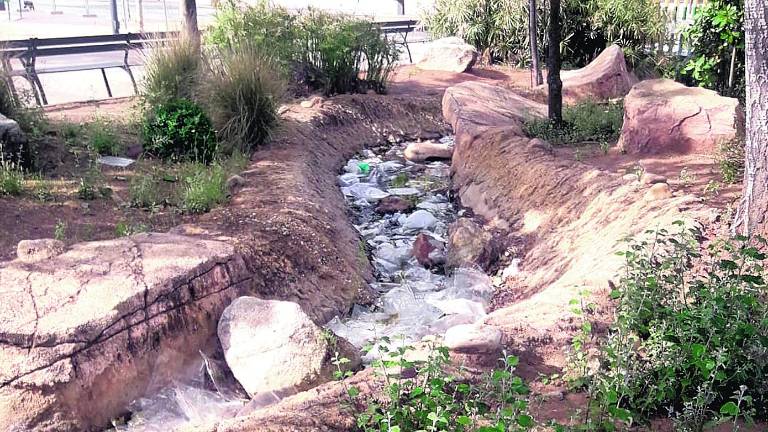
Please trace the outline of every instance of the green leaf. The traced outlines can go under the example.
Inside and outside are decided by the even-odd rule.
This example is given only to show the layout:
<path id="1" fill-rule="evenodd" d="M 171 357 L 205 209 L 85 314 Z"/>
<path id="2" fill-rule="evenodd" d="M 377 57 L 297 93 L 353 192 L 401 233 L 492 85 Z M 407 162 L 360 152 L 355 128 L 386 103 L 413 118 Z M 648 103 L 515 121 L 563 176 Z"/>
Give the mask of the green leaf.
<path id="1" fill-rule="evenodd" d="M 470 425 L 471 422 L 470 418 L 464 415 L 457 417 L 456 422 L 461 425 L 466 426 Z"/>
<path id="2" fill-rule="evenodd" d="M 533 426 L 534 424 L 533 419 L 531 416 L 527 415 L 520 415 L 517 420 L 518 425 L 522 427 L 529 428 Z"/>
<path id="3" fill-rule="evenodd" d="M 721 406 L 720 411 L 721 414 L 728 415 L 734 417 L 738 415 L 740 411 L 740 410 L 737 404 L 732 401 L 730 401 Z"/>
<path id="4" fill-rule="evenodd" d="M 360 392 L 358 388 L 356 387 L 350 387 L 347 392 L 350 397 L 353 398 L 359 395 Z"/>

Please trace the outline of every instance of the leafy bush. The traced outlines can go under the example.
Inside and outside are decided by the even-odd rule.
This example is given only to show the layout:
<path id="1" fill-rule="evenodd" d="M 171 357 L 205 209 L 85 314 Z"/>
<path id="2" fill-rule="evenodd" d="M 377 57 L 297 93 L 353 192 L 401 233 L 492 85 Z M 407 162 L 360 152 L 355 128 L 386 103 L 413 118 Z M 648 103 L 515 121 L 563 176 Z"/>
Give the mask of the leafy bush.
<path id="1" fill-rule="evenodd" d="M 284 76 L 290 76 L 311 88 L 321 90 L 326 94 L 354 92 L 372 89 L 382 93 L 398 55 L 396 47 L 392 42 L 385 40 L 379 28 L 373 23 L 346 15 L 310 9 L 298 15 L 293 15 L 283 8 L 271 6 L 264 0 L 255 5 L 242 7 L 231 2 L 218 9 L 215 23 L 209 32 L 208 41 L 222 48 L 231 49 L 246 44 L 250 45 L 249 49 L 269 54 Z"/>
<path id="2" fill-rule="evenodd" d="M 698 251 L 698 231 L 685 229 L 681 222 L 677 222 L 678 231 L 671 233 L 664 229 L 647 232 L 648 240 L 631 240 L 628 249 L 620 254 L 626 259 L 625 272 L 610 296 L 617 300 L 616 319 L 600 349 L 602 367 L 591 376 L 589 390 L 597 408 L 592 422 L 599 422 L 600 418 L 631 423 L 666 414 L 674 420 L 678 430 L 700 431 L 712 421 L 735 421 L 738 417 L 748 419 L 756 413 L 763 418 L 768 408 L 768 301 L 763 273 L 766 241 L 760 238 L 749 239 L 741 237 L 713 242 L 702 257 Z"/>
<path id="3" fill-rule="evenodd" d="M 582 66 L 589 62 L 610 43 L 617 43 L 626 49 L 638 51 L 649 41 L 659 36 L 664 29 L 658 3 L 651 0 L 564 0 L 561 5 L 562 39 L 561 51 L 564 63 L 573 66 Z M 459 36 L 476 47 L 487 61 L 496 60 L 524 65 L 530 61 L 530 46 L 528 31 L 528 12 L 529 2 L 525 0 L 436 0 L 433 9 L 425 14 L 423 18 L 428 29 L 436 37 Z M 537 32 L 540 57 L 546 57 L 548 42 L 546 29 L 549 21 L 549 6 L 547 1 L 537 2 L 539 20 Z"/>
<path id="4" fill-rule="evenodd" d="M 144 120 L 143 129 L 144 151 L 164 159 L 177 160 L 188 159 L 208 163 L 216 156 L 217 144 L 215 133 L 209 118 L 196 103 L 183 99 L 177 99 L 157 106 L 152 114 Z"/>
<path id="5" fill-rule="evenodd" d="M 203 213 L 208 211 L 217 205 L 225 202 L 228 198 L 226 184 L 227 174 L 220 164 L 214 164 L 208 167 L 201 164 L 192 164 L 182 176 L 182 180 L 184 187 L 181 193 L 180 202 L 180 206 L 185 212 L 192 213 Z"/>
<path id="6" fill-rule="evenodd" d="M 577 144 L 587 142 L 596 142 L 601 144 L 615 141 L 620 133 L 623 122 L 623 105 L 611 103 L 605 104 L 599 104 L 592 102 L 585 102 L 573 106 L 565 107 L 563 111 L 563 121 L 559 126 L 547 119 L 534 119 L 527 121 L 524 125 L 524 130 L 528 136 L 541 138 L 548 141 L 554 145 L 562 145 Z"/>
<path id="7" fill-rule="evenodd" d="M 744 137 L 737 137 L 730 140 L 726 140 L 720 143 L 718 150 L 717 158 L 722 178 L 725 183 L 737 183 L 741 181 L 743 177 L 745 162 Z"/>
<path id="8" fill-rule="evenodd" d="M 687 75 L 698 85 L 715 90 L 722 94 L 744 100 L 746 91 L 745 76 L 745 66 L 743 0 L 713 0 L 697 8 L 693 25 L 684 33 L 691 45 L 692 54 L 683 71 Z"/>
<path id="9" fill-rule="evenodd" d="M 185 38 L 179 38 L 152 46 L 145 61 L 145 74 L 143 88 L 141 93 L 142 101 L 146 110 L 151 112 L 157 107 L 179 99 L 193 99 L 202 67 L 202 59 L 199 48 L 196 43 Z"/>
<path id="10" fill-rule="evenodd" d="M 283 93 L 284 83 L 280 78 L 271 59 L 250 43 L 244 43 L 220 51 L 219 60 L 211 64 L 211 72 L 203 89 L 205 103 L 208 111 L 226 147 L 222 149 L 224 153 L 231 153 L 235 150 L 247 152 L 267 139 L 278 120 L 277 108 Z"/>
<path id="11" fill-rule="evenodd" d="M 366 432 L 383 431 L 464 431 L 495 432 L 527 430 L 534 426 L 534 420 L 528 413 L 528 388 L 521 378 L 513 375 L 519 359 L 508 355 L 502 359 L 503 367 L 495 370 L 484 378 L 482 383 L 474 384 L 449 373 L 451 366 L 448 348 L 432 345 L 427 361 L 408 361 L 408 354 L 413 348 L 409 346 L 394 347 L 390 339 L 385 337 L 377 346 L 383 358 L 372 363 L 378 375 L 384 378 L 386 395 L 380 397 L 373 395 L 362 397 L 356 387 L 347 387 L 348 402 L 357 413 L 357 430 Z M 343 372 L 342 367 L 348 360 L 336 357 L 333 362 L 337 367 L 336 377 L 340 379 L 351 375 L 351 372 Z M 403 371 L 416 371 L 405 379 Z"/>

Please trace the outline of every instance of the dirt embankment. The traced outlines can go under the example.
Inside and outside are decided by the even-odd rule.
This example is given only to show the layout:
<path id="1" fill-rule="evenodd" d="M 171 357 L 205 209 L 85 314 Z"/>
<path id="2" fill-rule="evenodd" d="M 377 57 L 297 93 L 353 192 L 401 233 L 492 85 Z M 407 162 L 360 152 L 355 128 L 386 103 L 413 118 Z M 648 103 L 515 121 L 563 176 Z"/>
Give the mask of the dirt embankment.
<path id="1" fill-rule="evenodd" d="M 416 137 L 446 132 L 436 97 L 406 98 L 365 95 L 337 97 L 312 110 L 292 107 L 271 145 L 255 154 L 248 170 L 242 175 L 246 181 L 229 206 L 213 211 L 194 224 L 179 227 L 166 234 L 142 234 L 123 239 L 77 244 L 55 258 L 33 263 L 16 261 L 0 263 L 0 430 L 82 431 L 97 430 L 121 412 L 131 401 L 182 373 L 186 366 L 215 335 L 216 323 L 224 307 L 235 297 L 246 294 L 297 301 L 314 320 L 322 322 L 348 309 L 353 301 L 366 301 L 366 279 L 370 277 L 370 265 L 359 254 L 357 235 L 346 217 L 343 198 L 334 183 L 338 167 L 365 144 L 381 143 L 390 137 Z"/>

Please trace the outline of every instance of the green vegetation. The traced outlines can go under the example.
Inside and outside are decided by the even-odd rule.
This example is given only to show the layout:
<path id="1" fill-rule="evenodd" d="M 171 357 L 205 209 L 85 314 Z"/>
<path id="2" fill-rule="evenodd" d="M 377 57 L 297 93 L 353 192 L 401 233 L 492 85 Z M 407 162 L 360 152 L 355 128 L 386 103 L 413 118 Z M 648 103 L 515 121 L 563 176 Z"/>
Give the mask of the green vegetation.
<path id="1" fill-rule="evenodd" d="M 558 125 L 547 119 L 533 119 L 526 122 L 524 126 L 525 133 L 529 136 L 543 139 L 554 145 L 571 145 L 589 142 L 597 143 L 604 147 L 605 143 L 614 142 L 618 139 L 623 122 L 623 105 L 611 103 L 605 104 L 599 104 L 592 102 L 585 102 L 573 106 L 565 107 L 563 111 L 563 123 Z"/>
<path id="2" fill-rule="evenodd" d="M 535 422 L 528 412 L 528 388 L 522 379 L 513 375 L 519 359 L 510 355 L 501 359 L 501 367 L 492 371 L 477 385 L 450 372 L 456 369 L 451 363 L 447 347 L 431 345 L 427 361 L 412 361 L 408 359 L 413 348 L 409 346 L 394 346 L 391 339 L 384 337 L 377 347 L 383 358 L 374 362 L 373 366 L 385 384 L 383 395 L 361 395 L 358 388 L 346 387 L 349 408 L 355 411 L 357 418 L 355 430 L 367 432 L 382 431 L 472 431 L 487 432 L 522 431 L 531 429 Z M 350 376 L 352 372 L 344 371 L 343 366 L 349 361 L 337 356 L 332 363 L 337 366 L 336 377 L 340 379 Z M 413 376 L 406 379 L 404 371 L 414 371 Z"/>
<path id="3" fill-rule="evenodd" d="M 22 170 L 14 163 L 7 161 L 2 161 L 0 158 L 0 195 L 20 195 L 22 191 L 24 178 Z"/>
<path id="4" fill-rule="evenodd" d="M 284 81 L 275 75 L 276 68 L 270 57 L 250 43 L 243 43 L 233 47 L 220 50 L 217 62 L 211 64 L 211 71 L 202 90 L 204 97 L 204 103 L 223 141 L 223 154 L 230 154 L 234 151 L 248 153 L 253 148 L 265 142 L 278 121 L 277 109 L 284 90 Z"/>
<path id="5" fill-rule="evenodd" d="M 761 238 L 748 239 L 741 237 L 713 242 L 702 255 L 699 251 L 699 231 L 687 229 L 678 221 L 674 233 L 664 229 L 646 232 L 645 240 L 631 240 L 627 250 L 621 253 L 626 261 L 624 273 L 610 295 L 616 302 L 616 320 L 600 346 L 599 369 L 589 373 L 584 367 L 578 383 L 585 383 L 591 399 L 587 424 L 590 430 L 612 430 L 644 422 L 654 417 L 669 416 L 680 431 L 701 431 L 711 424 L 736 421 L 764 418 L 768 404 L 768 309 L 763 273 L 766 241 Z M 588 333 L 591 325 L 583 329 Z"/>
<path id="6" fill-rule="evenodd" d="M 145 110 L 151 112 L 158 106 L 180 99 L 193 99 L 203 66 L 203 60 L 196 44 L 183 38 L 179 38 L 152 47 L 145 63 L 145 71 L 144 84 L 141 95 Z"/>
<path id="7" fill-rule="evenodd" d="M 151 116 L 146 118 L 142 128 L 145 152 L 167 160 L 191 160 L 209 163 L 216 156 L 217 144 L 215 133 L 208 117 L 198 105 L 188 100 L 178 99 L 157 106 Z"/>
<path id="8" fill-rule="evenodd" d="M 342 14 L 330 13 L 311 8 L 298 15 L 292 14 L 286 9 L 269 5 L 266 1 L 259 1 L 254 5 L 243 8 L 233 2 L 227 3 L 217 11 L 216 21 L 209 32 L 208 42 L 227 50 L 247 43 L 253 49 L 270 55 L 284 75 L 289 77 L 298 84 L 330 94 L 364 91 L 370 89 L 383 93 L 398 53 L 395 45 L 383 38 L 380 30 L 374 23 Z"/>
<path id="9" fill-rule="evenodd" d="M 85 134 L 87 138 L 87 146 L 89 150 L 100 155 L 110 155 L 114 156 L 119 154 L 123 148 L 114 126 L 109 120 L 100 117 L 96 117 L 90 122 L 85 125 Z M 64 128 L 61 132 L 68 134 L 64 136 L 65 140 L 70 139 L 74 141 L 78 138 L 79 132 L 76 125 L 71 125 Z"/>
<path id="10" fill-rule="evenodd" d="M 132 206 L 140 208 L 151 209 L 159 205 L 164 204 L 165 200 L 160 190 L 159 184 L 160 180 L 152 172 L 145 174 L 141 173 L 137 173 L 133 176 L 129 185 L 129 201 Z"/>
<path id="11" fill-rule="evenodd" d="M 119 238 L 120 237 L 124 237 L 139 233 L 147 232 L 150 228 L 143 224 L 132 224 L 128 222 L 124 221 L 119 221 L 115 226 L 115 236 Z"/>
<path id="12" fill-rule="evenodd" d="M 658 3 L 651 0 L 563 0 L 561 8 L 563 31 L 561 50 L 564 63 L 574 66 L 582 66 L 589 62 L 610 43 L 616 42 L 629 53 L 639 53 L 647 41 L 657 39 L 663 32 L 663 22 Z M 530 59 L 528 33 L 528 0 L 436 0 L 434 9 L 423 17 L 427 27 L 436 37 L 451 36 L 460 36 L 481 51 L 485 60 L 509 62 L 520 65 L 528 64 Z M 538 31 L 538 44 L 540 55 L 543 59 L 548 48 L 548 41 L 545 30 L 549 20 L 548 2 L 542 1 L 538 3 L 539 26 Z"/>
<path id="13" fill-rule="evenodd" d="M 54 227 L 54 231 L 53 235 L 54 239 L 61 241 L 65 241 L 67 237 L 67 225 L 63 220 L 58 220 Z"/>
<path id="14" fill-rule="evenodd" d="M 739 98 L 743 101 L 745 97 L 746 86 L 745 79 L 745 47 L 743 15 L 744 4 L 743 0 L 712 0 L 697 9 L 694 24 L 684 32 L 692 47 L 692 54 L 681 72 L 691 79 L 694 84 L 715 90 L 724 95 Z"/>
<path id="15" fill-rule="evenodd" d="M 391 180 L 390 181 L 390 186 L 394 188 L 398 188 L 407 186 L 409 182 L 409 179 L 406 173 L 401 172 Z"/>
<path id="16" fill-rule="evenodd" d="M 217 205 L 226 201 L 228 197 L 227 193 L 226 184 L 227 175 L 223 168 L 218 164 L 214 164 L 209 167 L 198 164 L 193 164 L 187 169 L 182 178 L 184 186 L 180 198 L 180 206 L 185 212 L 192 213 L 203 213 L 208 211 Z"/>

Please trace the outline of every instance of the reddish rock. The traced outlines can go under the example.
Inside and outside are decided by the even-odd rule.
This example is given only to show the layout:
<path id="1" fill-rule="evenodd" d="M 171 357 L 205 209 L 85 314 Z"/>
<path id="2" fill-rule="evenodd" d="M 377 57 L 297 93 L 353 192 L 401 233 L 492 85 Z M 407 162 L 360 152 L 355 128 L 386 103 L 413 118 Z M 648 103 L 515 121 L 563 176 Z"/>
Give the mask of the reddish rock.
<path id="1" fill-rule="evenodd" d="M 576 103 L 592 99 L 597 101 L 623 97 L 628 93 L 637 80 L 627 69 L 623 52 L 620 46 L 614 44 L 605 49 L 598 57 L 585 67 L 580 69 L 562 72 L 561 77 L 563 84 L 563 98 L 566 103 Z M 546 85 L 539 88 L 546 91 Z"/>
<path id="2" fill-rule="evenodd" d="M 416 66 L 421 69 L 428 70 L 434 70 L 461 73 L 470 70 L 476 61 L 478 54 L 476 49 L 460 38 L 456 37 L 446 37 L 429 43 L 423 58 Z"/>
<path id="3" fill-rule="evenodd" d="M 381 214 L 400 213 L 404 213 L 413 210 L 414 206 L 413 202 L 398 196 L 389 196 L 384 198 L 379 201 L 375 210 L 376 212 Z"/>
<path id="4" fill-rule="evenodd" d="M 634 86 L 625 99 L 624 123 L 618 145 L 621 151 L 632 154 L 652 154 L 669 153 L 692 154 L 713 154 L 721 141 L 733 139 L 742 131 L 744 122 L 743 111 L 737 99 L 724 97 L 711 90 L 698 87 L 688 87 L 668 79 L 642 81 Z"/>
<path id="5" fill-rule="evenodd" d="M 421 233 L 417 236 L 413 246 L 412 254 L 422 266 L 429 268 L 440 265 L 445 263 L 444 247 L 445 247 L 444 243 L 425 233 Z"/>

